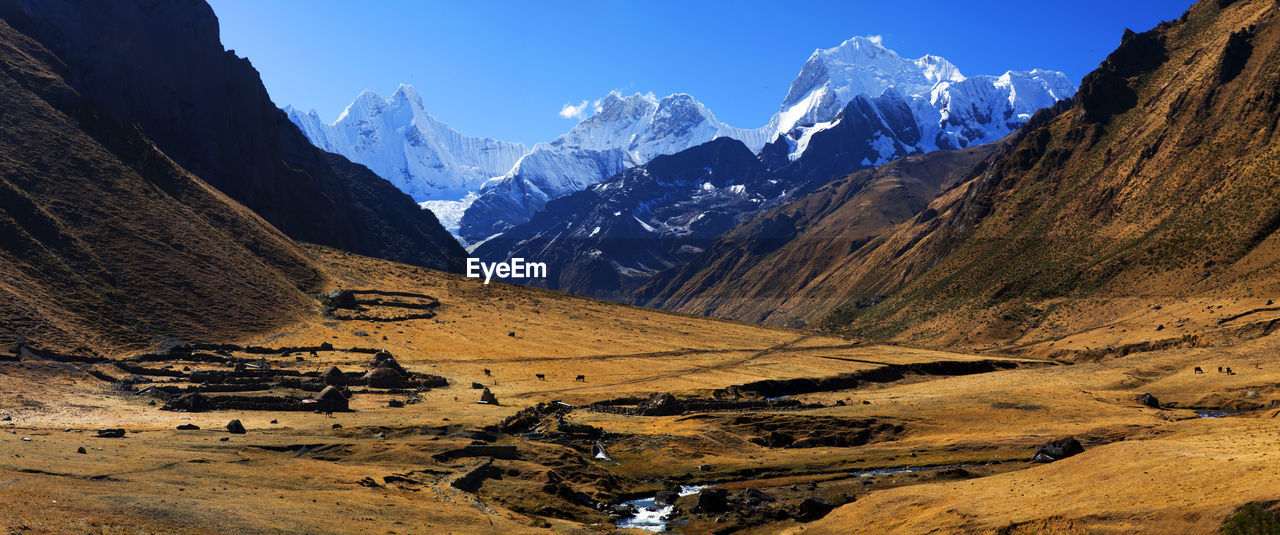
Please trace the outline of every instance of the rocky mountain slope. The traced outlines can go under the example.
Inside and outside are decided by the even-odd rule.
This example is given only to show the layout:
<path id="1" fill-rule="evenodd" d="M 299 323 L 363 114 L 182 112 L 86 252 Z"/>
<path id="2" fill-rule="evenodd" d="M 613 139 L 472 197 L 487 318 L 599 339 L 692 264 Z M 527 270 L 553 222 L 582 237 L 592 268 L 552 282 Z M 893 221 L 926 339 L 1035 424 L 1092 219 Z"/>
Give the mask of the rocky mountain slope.
<path id="1" fill-rule="evenodd" d="M 734 128 L 721 122 L 703 105 L 688 94 L 675 94 L 659 99 L 651 95 L 637 94 L 626 96 L 614 92 L 597 102 L 596 111 L 565 134 L 548 143 L 539 143 L 505 174 L 486 183 L 461 220 L 460 235 L 467 240 L 479 240 L 526 221 L 551 199 L 582 189 L 629 168 L 645 163 L 659 155 L 672 154 L 720 137 L 739 139 L 756 151 L 767 141 L 764 131 Z"/>
<path id="2" fill-rule="evenodd" d="M 486 180 L 506 173 L 527 151 L 525 145 L 463 135 L 428 114 L 420 96 L 412 86 L 402 85 L 386 100 L 372 91 L 363 91 L 332 124 L 324 122 L 314 110 L 305 113 L 286 105 L 284 111 L 318 148 L 341 155 L 367 167 L 419 202 L 435 200 L 455 201 L 478 189 Z"/>
<path id="3" fill-rule="evenodd" d="M 917 215 L 868 242 L 838 253 L 844 258 L 814 285 L 845 303 L 823 321 L 826 326 L 858 334 L 940 344 L 978 343 L 986 340 L 1051 339 L 1132 313 L 1164 300 L 1201 296 L 1238 297 L 1275 291 L 1280 257 L 1280 148 L 1275 134 L 1280 122 L 1280 15 L 1273 1 L 1199 2 L 1181 18 L 1140 34 L 1126 32 L 1119 47 L 1085 79 L 1076 98 L 1043 112 L 996 156 Z M 673 308 L 759 317 L 759 310 L 717 306 L 733 292 L 715 284 L 713 273 L 694 271 L 655 295 L 678 296 Z M 731 247 L 724 257 L 698 259 L 703 266 L 733 263 Z M 814 310 L 770 318 L 773 322 L 817 317 Z"/>
<path id="4" fill-rule="evenodd" d="M 723 161 L 706 157 L 716 152 L 697 147 L 678 153 L 655 169 L 640 166 L 588 188 L 591 194 L 563 196 L 553 208 L 527 222 L 509 229 L 472 251 L 487 262 L 517 257 L 549 262 L 555 266 L 548 279 L 521 281 L 601 298 L 652 304 L 666 303 L 656 288 L 639 295 L 631 294 L 661 271 L 690 260 L 700 269 L 709 267 L 698 257 L 720 234 L 754 214 L 806 194 L 835 177 L 868 167 L 868 161 L 906 157 L 920 150 L 897 141 L 885 142 L 867 140 L 915 139 L 920 130 L 908 106 L 900 98 L 889 93 L 872 98 L 857 94 L 824 128 L 807 132 L 804 153 L 793 159 L 788 141 L 782 137 L 762 149 L 757 165 L 734 165 L 722 170 Z M 941 162 L 957 162 L 953 155 L 926 160 L 923 177 L 912 174 L 906 193 L 883 190 L 885 177 L 873 172 L 839 189 L 839 198 L 824 201 L 831 205 L 851 201 L 855 195 L 872 196 L 857 204 L 859 210 L 894 215 L 873 228 L 858 226 L 859 239 L 867 239 L 918 213 L 948 183 L 965 170 L 943 169 Z M 776 301 L 795 287 L 771 285 L 767 290 Z M 672 177 L 720 176 L 719 182 L 676 178 Z M 779 312 L 766 300 L 757 302 L 762 311 Z M 966 154 L 989 154 L 991 149 L 965 150 Z M 896 168 L 886 171 L 895 180 L 904 173 Z M 727 240 L 750 242 L 751 238 L 737 234 Z M 740 290 L 734 279 L 727 279 L 726 286 Z M 746 256 L 743 261 L 763 259 Z"/>
<path id="5" fill-rule="evenodd" d="M 473 255 L 489 263 L 517 256 L 549 264 L 546 280 L 516 281 L 598 297 L 623 300 L 653 274 L 691 258 L 720 234 L 736 224 L 742 213 L 756 210 L 759 204 L 782 194 L 786 186 L 770 177 L 766 168 L 744 144 L 734 139 L 721 138 L 672 155 L 657 157 L 647 164 L 629 169 L 603 182 L 551 201 L 528 222 L 510 229 L 473 250 Z"/>
<path id="6" fill-rule="evenodd" d="M 999 144 L 990 144 L 953 151 L 939 151 L 907 157 L 877 168 L 862 170 L 829 183 L 808 194 L 753 216 L 721 236 L 703 252 L 677 267 L 656 275 L 630 298 L 636 304 L 659 305 L 681 311 L 776 324 L 803 325 L 846 301 L 842 280 L 837 274 L 860 248 L 923 211 L 938 194 L 968 177 L 974 167 L 998 150 Z"/>
<path id="7" fill-rule="evenodd" d="M 749 148 L 736 140 L 719 139 L 623 172 L 582 191 L 556 199 L 528 222 L 509 229 L 475 249 L 472 254 L 488 262 L 518 257 L 546 262 L 552 266 L 548 278 L 517 282 L 571 291 L 583 295 L 625 301 L 634 300 L 632 294 L 659 272 L 697 258 L 720 235 L 753 214 L 815 189 L 830 179 L 864 167 L 867 158 L 878 158 L 880 149 L 865 140 L 906 129 L 903 112 L 885 99 L 855 96 L 831 127 L 813 134 L 808 151 L 795 161 L 786 156 L 787 144 L 781 139 L 767 146 L 759 158 L 752 156 Z M 923 198 L 880 198 L 884 212 L 907 211 L 900 219 L 911 216 L 936 195 L 936 186 Z M 895 148 L 905 156 L 907 148 Z"/>
<path id="8" fill-rule="evenodd" d="M 89 355 L 141 349 L 164 337 L 230 339 L 275 328 L 295 319 L 312 301 L 302 292 L 319 290 L 327 278 L 304 251 L 267 222 L 176 163 L 134 123 L 121 124 L 67 81 L 80 71 L 73 58 L 64 59 L 9 25 L 7 15 L 0 23 L 0 134 L 0 346 L 8 350 L 21 346 Z"/>
<path id="9" fill-rule="evenodd" d="M 459 269 L 465 252 L 435 220 L 389 183 L 361 166 L 317 150 L 271 101 L 251 64 L 220 45 L 217 19 L 208 5 L 192 0 L 158 3 L 137 1 L 120 3 L 30 2 L 7 0 L 0 2 L 0 15 L 14 28 L 41 43 L 65 64 L 64 79 L 83 99 L 119 125 L 136 126 L 174 162 L 251 209 L 292 238 L 441 269 Z"/>

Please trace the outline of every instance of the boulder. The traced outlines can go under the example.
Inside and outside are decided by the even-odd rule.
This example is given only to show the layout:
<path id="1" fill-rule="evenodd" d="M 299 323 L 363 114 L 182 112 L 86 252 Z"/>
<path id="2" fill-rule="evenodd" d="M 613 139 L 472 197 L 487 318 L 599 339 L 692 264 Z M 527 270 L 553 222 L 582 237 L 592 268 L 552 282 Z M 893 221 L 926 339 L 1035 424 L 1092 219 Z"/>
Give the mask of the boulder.
<path id="1" fill-rule="evenodd" d="M 176 427 L 177 430 L 199 430 L 200 428 L 199 426 L 192 424 L 181 424 Z"/>
<path id="2" fill-rule="evenodd" d="M 1157 398 L 1149 393 L 1145 393 L 1137 397 L 1137 401 L 1146 406 L 1153 408 L 1160 409 L 1160 404 Z"/>
<path id="3" fill-rule="evenodd" d="M 1049 442 L 1037 449 L 1032 458 L 1032 462 L 1051 462 L 1069 457 L 1084 452 L 1084 449 L 1080 442 L 1073 437 L 1068 437 L 1055 440 Z"/>
<path id="4" fill-rule="evenodd" d="M 748 488 L 741 492 L 740 499 L 747 503 L 755 504 L 768 502 L 768 503 L 776 502 L 776 497 L 758 489 L 754 488 Z"/>
<path id="5" fill-rule="evenodd" d="M 175 355 L 190 354 L 193 349 L 189 343 L 176 339 L 168 339 L 157 345 L 157 352 L 166 355 Z"/>
<path id="6" fill-rule="evenodd" d="M 486 387 L 483 391 L 481 395 L 480 402 L 495 405 L 500 405 L 494 394 Z"/>
<path id="7" fill-rule="evenodd" d="M 834 509 L 834 505 L 829 501 L 823 498 L 810 496 L 803 499 L 798 506 L 795 515 L 795 519 L 801 522 L 809 522 L 820 519 L 828 514 Z"/>
<path id="8" fill-rule="evenodd" d="M 378 367 L 369 371 L 362 377 L 362 381 L 369 387 L 374 388 L 403 388 L 408 386 L 408 382 L 401 373 L 392 368 L 386 367 Z"/>
<path id="9" fill-rule="evenodd" d="M 235 434 L 244 434 L 247 432 L 240 420 L 234 419 L 229 422 L 226 426 L 226 428 L 230 433 Z"/>
<path id="10" fill-rule="evenodd" d="M 685 409 L 684 404 L 677 399 L 670 393 L 655 393 L 647 400 L 640 405 L 640 411 L 643 416 L 665 416 L 682 414 Z"/>
<path id="11" fill-rule="evenodd" d="M 656 506 L 663 507 L 675 504 L 679 496 L 678 492 L 674 490 L 663 490 L 657 492 L 654 497 L 654 502 Z"/>
<path id="12" fill-rule="evenodd" d="M 403 401 L 396 399 L 390 399 L 388 402 L 388 407 L 395 408 L 403 408 L 405 405 Z"/>
<path id="13" fill-rule="evenodd" d="M 482 389 L 486 387 L 482 384 L 477 382 L 473 382 L 471 385 L 472 390 L 473 389 Z"/>
<path id="14" fill-rule="evenodd" d="M 333 308 L 354 309 L 358 308 L 355 295 L 353 292 L 346 290 L 333 290 L 325 295 L 321 300 L 324 305 Z"/>
<path id="15" fill-rule="evenodd" d="M 347 379 L 345 375 L 335 365 L 319 375 L 319 379 L 323 384 L 333 386 L 345 386 Z"/>
<path id="16" fill-rule="evenodd" d="M 321 392 L 309 401 L 314 402 L 316 410 L 329 411 L 345 411 L 349 410 L 349 400 L 338 387 L 330 385 L 324 388 Z"/>
<path id="17" fill-rule="evenodd" d="M 716 514 L 724 512 L 728 509 L 727 491 L 723 489 L 709 488 L 699 492 L 696 503 L 692 511 L 701 514 Z"/>
<path id="18" fill-rule="evenodd" d="M 98 430 L 97 437 L 102 438 L 121 438 L 125 436 L 126 432 L 123 428 L 103 428 Z"/>
<path id="19" fill-rule="evenodd" d="M 174 411 L 193 412 L 204 412 L 212 409 L 212 405 L 206 397 L 197 392 L 190 392 L 179 396 L 173 399 L 165 405 L 165 409 Z"/>

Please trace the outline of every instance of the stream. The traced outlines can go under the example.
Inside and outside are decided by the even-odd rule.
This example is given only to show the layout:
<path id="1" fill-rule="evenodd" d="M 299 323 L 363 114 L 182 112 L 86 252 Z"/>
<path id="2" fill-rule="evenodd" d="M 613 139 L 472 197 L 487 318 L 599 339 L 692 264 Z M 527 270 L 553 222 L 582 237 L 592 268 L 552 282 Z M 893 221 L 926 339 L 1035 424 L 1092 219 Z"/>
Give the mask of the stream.
<path id="1" fill-rule="evenodd" d="M 616 524 L 618 529 L 640 529 L 655 532 L 661 532 L 666 530 L 668 518 L 673 510 L 673 505 L 659 507 L 655 502 L 654 495 L 643 498 L 622 502 L 625 505 L 629 505 L 635 508 L 635 512 L 632 516 L 618 520 Z M 855 471 L 847 473 L 851 477 L 869 477 L 942 470 L 976 465 L 952 465 L 916 467 L 904 467 Z M 711 485 L 680 486 L 679 496 L 686 496 L 698 493 Z"/>
<path id="2" fill-rule="evenodd" d="M 1240 410 L 1203 409 L 1192 409 L 1199 418 L 1220 418 L 1238 413 L 1245 412 Z"/>
<path id="3" fill-rule="evenodd" d="M 660 532 L 666 529 L 668 517 L 675 506 L 671 505 L 660 507 L 655 503 L 655 496 L 649 497 L 622 502 L 626 505 L 630 505 L 636 509 L 636 513 L 631 517 L 619 520 L 616 524 L 618 529 L 639 529 L 656 532 Z M 681 485 L 678 496 L 685 496 L 695 494 L 708 486 L 685 486 Z"/>

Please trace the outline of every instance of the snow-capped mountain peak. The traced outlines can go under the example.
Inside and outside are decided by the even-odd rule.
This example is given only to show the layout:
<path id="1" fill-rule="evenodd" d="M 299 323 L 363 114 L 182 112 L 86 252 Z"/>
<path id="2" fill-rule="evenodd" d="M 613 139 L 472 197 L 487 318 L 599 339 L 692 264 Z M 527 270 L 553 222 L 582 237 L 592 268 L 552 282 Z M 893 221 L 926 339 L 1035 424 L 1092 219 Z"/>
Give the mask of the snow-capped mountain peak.
<path id="1" fill-rule="evenodd" d="M 884 45 L 879 37 L 854 37 L 833 48 L 815 50 L 802 67 L 770 125 L 774 137 L 784 136 L 794 151 L 789 157 L 796 159 L 807 145 L 805 141 L 816 130 L 829 125 L 855 97 L 902 101 L 910 110 L 921 136 L 903 144 L 913 152 L 962 147 L 996 140 L 1020 126 L 1037 110 L 1074 94 L 1076 87 L 1063 73 L 1048 70 L 1009 71 L 999 76 L 965 76 L 956 66 L 940 56 L 926 55 L 918 59 L 904 58 Z"/>
<path id="2" fill-rule="evenodd" d="M 284 111 L 315 145 L 325 150 L 341 154 L 368 167 L 418 201 L 439 200 L 458 200 L 478 189 L 486 179 L 504 174 L 527 150 L 523 144 L 465 136 L 427 114 L 422 97 L 411 85 L 401 84 L 388 99 L 368 89 L 358 94 L 333 123 L 325 123 L 315 111 L 305 112 L 286 106 Z"/>

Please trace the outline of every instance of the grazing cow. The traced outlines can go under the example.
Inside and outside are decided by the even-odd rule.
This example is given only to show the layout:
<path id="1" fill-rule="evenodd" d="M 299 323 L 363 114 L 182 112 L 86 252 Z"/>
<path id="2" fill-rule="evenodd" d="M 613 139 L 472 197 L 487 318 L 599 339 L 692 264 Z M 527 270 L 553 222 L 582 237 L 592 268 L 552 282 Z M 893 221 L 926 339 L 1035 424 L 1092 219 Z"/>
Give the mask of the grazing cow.
<path id="1" fill-rule="evenodd" d="M 1204 373 L 1202 369 L 1199 367 L 1195 367 L 1194 369 L 1194 373 L 1197 374 L 1202 374 Z"/>
<path id="2" fill-rule="evenodd" d="M 1223 373 L 1223 367 L 1221 366 L 1218 367 L 1218 372 L 1221 373 Z"/>
<path id="3" fill-rule="evenodd" d="M 491 376 L 491 370 L 489 369 L 484 369 L 483 371 L 486 376 Z"/>
<path id="4" fill-rule="evenodd" d="M 540 380 L 545 381 L 546 379 L 545 374 L 544 374 L 538 373 L 540 374 L 535 374 L 536 378 Z"/>
<path id="5" fill-rule="evenodd" d="M 575 381 L 580 382 L 585 382 L 585 375 L 578 375 L 575 380 Z"/>

